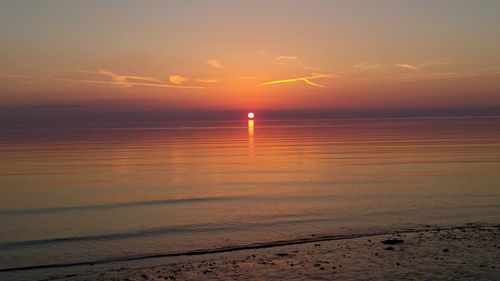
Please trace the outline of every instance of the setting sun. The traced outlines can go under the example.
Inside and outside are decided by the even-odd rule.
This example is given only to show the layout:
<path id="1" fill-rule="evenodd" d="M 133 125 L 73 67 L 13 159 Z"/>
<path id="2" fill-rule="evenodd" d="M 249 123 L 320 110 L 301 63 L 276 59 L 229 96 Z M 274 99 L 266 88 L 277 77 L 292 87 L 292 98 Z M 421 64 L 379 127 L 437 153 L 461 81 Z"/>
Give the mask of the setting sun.
<path id="1" fill-rule="evenodd" d="M 249 112 L 248 114 L 248 118 L 250 119 L 254 119 L 255 115 L 253 112 Z"/>

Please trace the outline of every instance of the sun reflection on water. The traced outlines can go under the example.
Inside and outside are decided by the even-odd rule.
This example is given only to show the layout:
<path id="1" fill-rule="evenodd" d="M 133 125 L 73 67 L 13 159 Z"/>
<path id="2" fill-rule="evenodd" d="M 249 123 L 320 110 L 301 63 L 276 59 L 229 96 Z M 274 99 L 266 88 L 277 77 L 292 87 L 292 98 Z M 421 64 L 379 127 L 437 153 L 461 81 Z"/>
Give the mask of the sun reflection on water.
<path id="1" fill-rule="evenodd" d="M 250 155 L 254 156 L 253 155 L 254 149 L 254 127 L 255 125 L 254 120 L 248 120 L 248 143 L 250 151 Z"/>

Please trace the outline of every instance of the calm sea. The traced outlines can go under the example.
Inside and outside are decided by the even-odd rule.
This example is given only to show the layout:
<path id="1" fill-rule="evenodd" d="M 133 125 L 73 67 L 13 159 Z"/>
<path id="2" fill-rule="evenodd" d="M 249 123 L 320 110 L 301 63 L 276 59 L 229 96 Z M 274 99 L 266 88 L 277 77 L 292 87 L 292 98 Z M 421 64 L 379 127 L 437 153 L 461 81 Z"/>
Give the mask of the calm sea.
<path id="1" fill-rule="evenodd" d="M 256 120 L 253 124 L 246 121 L 185 123 L 133 124 L 118 127 L 0 130 L 0 276 L 16 273 L 5 269 L 119 260 L 134 257 L 139 257 L 304 238 L 320 235 L 337 235 L 384 230 L 394 230 L 431 225 L 444 226 L 468 223 L 500 223 L 500 118 L 496 117 L 444 118 L 276 121 Z"/>

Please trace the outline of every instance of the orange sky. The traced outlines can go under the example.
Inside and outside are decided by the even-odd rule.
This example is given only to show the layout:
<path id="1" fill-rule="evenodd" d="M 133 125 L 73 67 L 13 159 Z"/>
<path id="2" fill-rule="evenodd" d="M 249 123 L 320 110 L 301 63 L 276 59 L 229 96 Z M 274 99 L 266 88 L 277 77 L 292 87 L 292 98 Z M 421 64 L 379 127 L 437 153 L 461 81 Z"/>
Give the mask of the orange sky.
<path id="1" fill-rule="evenodd" d="M 500 106 L 500 1 L 386 1 L 282 1 L 216 1 L 84 1 L 39 1 L 35 2 L 11 1 L 0 3 L 0 106 L 70 104 L 128 104 L 132 107 L 152 108 L 247 110 L 326 109 L 390 109 L 438 107 Z"/>

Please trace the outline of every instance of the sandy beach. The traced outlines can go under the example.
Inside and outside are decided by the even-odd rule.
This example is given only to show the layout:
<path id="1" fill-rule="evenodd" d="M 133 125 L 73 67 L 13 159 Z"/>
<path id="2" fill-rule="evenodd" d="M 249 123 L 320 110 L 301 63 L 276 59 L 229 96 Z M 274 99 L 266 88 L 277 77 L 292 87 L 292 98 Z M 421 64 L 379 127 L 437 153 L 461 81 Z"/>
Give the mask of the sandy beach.
<path id="1" fill-rule="evenodd" d="M 103 270 L 90 270 L 83 274 L 67 274 L 63 276 L 53 276 L 47 280 L 498 280 L 500 276 L 500 225 L 475 225 L 469 224 L 464 226 L 438 229 L 430 226 L 426 229 L 388 234 L 363 235 L 355 238 L 334 238 L 321 241 L 300 243 L 286 246 L 271 246 L 267 248 L 231 251 L 221 253 L 174 257 L 166 260 L 150 259 L 150 265 L 133 266 L 121 265 L 115 268 Z"/>

